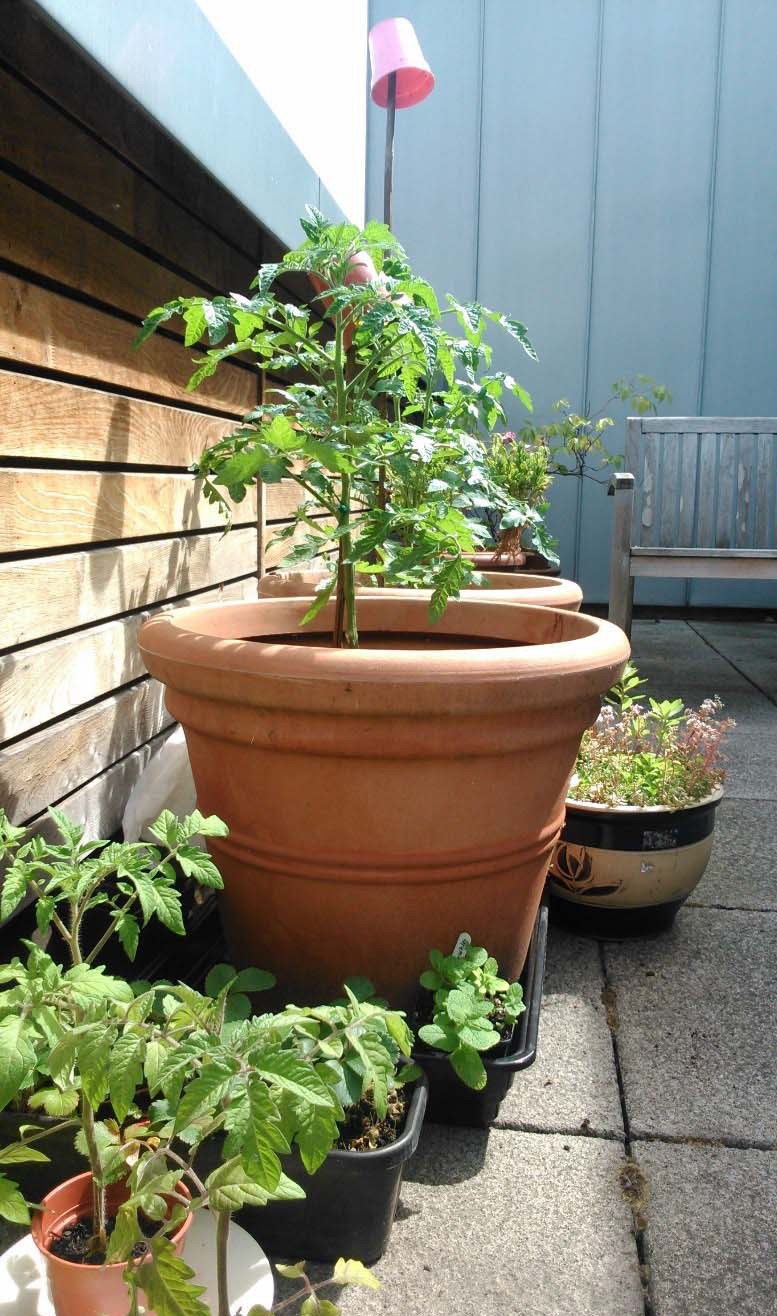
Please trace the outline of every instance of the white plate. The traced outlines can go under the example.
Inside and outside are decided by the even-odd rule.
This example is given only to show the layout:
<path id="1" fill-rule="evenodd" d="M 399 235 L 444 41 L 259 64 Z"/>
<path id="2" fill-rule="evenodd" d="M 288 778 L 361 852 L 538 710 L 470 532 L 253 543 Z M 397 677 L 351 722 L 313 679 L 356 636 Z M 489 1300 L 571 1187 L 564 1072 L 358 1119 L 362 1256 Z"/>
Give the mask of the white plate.
<path id="1" fill-rule="evenodd" d="M 55 1316 L 46 1286 L 40 1254 L 29 1234 L 0 1255 L 0 1316 Z M 228 1257 L 231 1301 L 230 1305 L 233 1316 L 245 1313 L 256 1303 L 271 1309 L 274 1295 L 274 1283 L 269 1261 L 256 1241 L 242 1228 L 233 1222 L 230 1227 Z M 214 1313 L 217 1309 L 216 1264 L 216 1242 L 215 1225 L 208 1211 L 203 1209 L 196 1212 L 185 1240 L 184 1258 L 195 1272 L 196 1281 L 207 1288 L 201 1299 Z"/>

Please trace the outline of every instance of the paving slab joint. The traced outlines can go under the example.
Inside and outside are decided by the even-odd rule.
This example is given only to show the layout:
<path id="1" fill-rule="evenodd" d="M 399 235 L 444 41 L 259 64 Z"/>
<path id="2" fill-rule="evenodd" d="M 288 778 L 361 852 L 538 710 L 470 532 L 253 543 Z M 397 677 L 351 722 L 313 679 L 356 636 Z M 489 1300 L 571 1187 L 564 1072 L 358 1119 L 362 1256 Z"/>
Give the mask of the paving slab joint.
<path id="1" fill-rule="evenodd" d="M 721 658 L 751 686 L 774 705 L 777 706 L 777 699 L 768 691 L 764 689 L 751 677 L 740 668 L 733 660 L 716 648 L 710 639 L 696 629 L 692 622 L 688 620 L 688 626 L 717 656 Z"/>
<path id="2" fill-rule="evenodd" d="M 625 1159 L 618 1176 L 620 1191 L 631 1212 L 639 1276 L 642 1289 L 644 1316 L 657 1316 L 652 1281 L 646 1233 L 648 1224 L 647 1212 L 648 1182 L 634 1155 L 630 1122 L 618 1042 L 619 1019 L 617 993 L 610 979 L 606 960 L 604 943 L 600 941 L 598 945 L 603 981 L 602 997 L 611 1039 L 614 1066 L 623 1122 Z"/>
<path id="3" fill-rule="evenodd" d="M 624 1143 L 624 1134 L 619 1131 L 592 1127 L 586 1118 L 578 1125 L 544 1126 L 518 1120 L 508 1119 L 498 1119 L 493 1126 L 507 1132 L 515 1132 L 536 1135 L 559 1136 L 590 1138 Z"/>

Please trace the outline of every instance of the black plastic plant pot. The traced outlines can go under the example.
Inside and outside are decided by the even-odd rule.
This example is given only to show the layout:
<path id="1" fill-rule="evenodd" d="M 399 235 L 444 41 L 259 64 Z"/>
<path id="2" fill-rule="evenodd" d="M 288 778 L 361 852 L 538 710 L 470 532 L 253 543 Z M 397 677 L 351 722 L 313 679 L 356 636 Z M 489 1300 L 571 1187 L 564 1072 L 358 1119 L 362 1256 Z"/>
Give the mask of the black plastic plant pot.
<path id="1" fill-rule="evenodd" d="M 718 790 L 706 799 L 681 809 L 627 806 L 615 808 L 569 801 L 564 826 L 549 869 L 547 887 L 553 919 L 586 935 L 615 939 L 658 934 L 671 926 L 677 913 L 703 876 L 711 853 L 716 809 L 723 792 Z"/>
<path id="2" fill-rule="evenodd" d="M 433 1122 L 470 1127 L 486 1127 L 494 1121 L 517 1073 L 532 1065 L 536 1056 L 547 946 L 548 911 L 544 902 L 539 910 L 525 966 L 520 979 L 523 989 L 526 1009 L 517 1021 L 512 1040 L 502 1054 L 485 1052 L 481 1057 L 487 1074 L 486 1086 L 478 1091 L 468 1088 L 454 1072 L 447 1054 L 421 1047 L 414 1049 L 413 1058 L 425 1071 L 429 1081 L 428 1119 Z"/>
<path id="3" fill-rule="evenodd" d="M 388 1245 L 405 1167 L 416 1151 L 427 1104 L 428 1085 L 424 1074 L 415 1082 L 403 1132 L 393 1144 L 369 1152 L 331 1150 L 315 1175 L 307 1175 L 296 1147 L 290 1157 L 284 1159 L 284 1171 L 305 1189 L 306 1199 L 271 1203 L 264 1207 L 243 1209 L 235 1219 L 249 1231 L 270 1255 L 332 1262 L 343 1256 L 371 1263 L 380 1257 Z"/>

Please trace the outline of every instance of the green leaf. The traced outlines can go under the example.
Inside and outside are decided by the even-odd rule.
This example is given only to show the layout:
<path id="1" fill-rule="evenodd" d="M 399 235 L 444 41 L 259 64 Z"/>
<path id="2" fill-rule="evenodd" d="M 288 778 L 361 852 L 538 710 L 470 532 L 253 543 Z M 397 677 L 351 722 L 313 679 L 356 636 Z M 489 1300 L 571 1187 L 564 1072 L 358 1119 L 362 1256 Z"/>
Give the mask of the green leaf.
<path id="1" fill-rule="evenodd" d="M 90 1104 L 96 1109 L 109 1093 L 109 1068 L 113 1037 L 111 1033 L 99 1025 L 77 1038 L 77 1057 L 81 1080 L 82 1089 Z"/>
<path id="2" fill-rule="evenodd" d="M 191 878 L 200 885 L 210 889 L 219 890 L 223 889 L 223 880 L 219 871 L 211 857 L 205 852 L 194 846 L 181 846 L 175 856 L 185 876 Z"/>
<path id="3" fill-rule="evenodd" d="M 247 968 L 239 971 L 231 986 L 230 991 L 241 991 L 251 993 L 267 990 L 276 985 L 276 978 L 272 973 L 256 968 Z"/>
<path id="4" fill-rule="evenodd" d="M 30 1162 L 49 1162 L 50 1158 L 43 1152 L 22 1142 L 16 1142 L 8 1145 L 0 1150 L 0 1164 L 12 1164 Z"/>
<path id="5" fill-rule="evenodd" d="M 214 966 L 206 976 L 205 985 L 205 993 L 214 1000 L 228 983 L 233 983 L 237 977 L 237 973 L 233 966 L 223 963 Z"/>
<path id="6" fill-rule="evenodd" d="M 173 888 L 159 885 L 156 888 L 156 913 L 159 920 L 163 925 L 176 935 L 185 936 L 185 930 L 182 913 L 180 893 Z"/>
<path id="7" fill-rule="evenodd" d="M 272 1193 L 252 1181 L 242 1165 L 239 1156 L 225 1162 L 209 1175 L 206 1181 L 211 1209 L 232 1213 L 247 1205 L 263 1206 L 270 1200 L 297 1200 L 305 1197 L 304 1191 L 285 1175 L 281 1175 L 278 1184 Z"/>
<path id="8" fill-rule="evenodd" d="M 332 1283 L 339 1285 L 355 1285 L 372 1289 L 378 1289 L 382 1286 L 376 1276 L 359 1260 L 351 1259 L 347 1260 L 340 1258 L 336 1262 L 332 1276 Z"/>
<path id="9" fill-rule="evenodd" d="M 338 1137 L 340 1132 L 334 1111 L 315 1107 L 301 1106 L 298 1112 L 299 1126 L 296 1139 L 304 1166 L 309 1174 L 314 1174 L 323 1163 Z"/>
<path id="10" fill-rule="evenodd" d="M 120 1036 L 113 1047 L 110 1054 L 109 1083 L 110 1098 L 116 1117 L 120 1124 L 124 1122 L 143 1078 L 143 1072 L 141 1064 L 141 1039 L 135 1035 L 127 1033 Z"/>
<path id="11" fill-rule="evenodd" d="M 66 1117 L 74 1113 L 78 1107 L 80 1098 L 78 1090 L 74 1088 L 61 1089 L 57 1088 L 45 1088 L 37 1091 L 28 1097 L 28 1104 L 31 1109 L 43 1109 L 46 1114 L 60 1118 Z"/>
<path id="12" fill-rule="evenodd" d="M 225 1059 L 211 1062 L 204 1065 L 201 1073 L 186 1086 L 177 1108 L 174 1126 L 176 1132 L 187 1127 L 196 1117 L 215 1108 L 225 1093 L 238 1068 L 237 1062 Z"/>
<path id="13" fill-rule="evenodd" d="M 137 920 L 130 912 L 125 912 L 119 919 L 116 925 L 116 931 L 121 945 L 130 961 L 134 961 L 139 940 L 140 928 Z"/>
<path id="14" fill-rule="evenodd" d="M 469 1087 L 475 1090 L 481 1090 L 486 1086 L 487 1076 L 485 1068 L 478 1052 L 472 1047 L 462 1043 L 451 1053 L 450 1059 L 453 1069 L 461 1080 Z"/>
<path id="15" fill-rule="evenodd" d="M 6 1016 L 0 1023 L 0 1111 L 25 1087 L 28 1086 L 36 1061 L 36 1054 L 28 1036 L 29 1026 L 28 1021 L 18 1016 Z"/>
<path id="16" fill-rule="evenodd" d="M 26 894 L 28 885 L 28 877 L 26 868 L 21 863 L 13 865 L 6 873 L 2 882 L 2 891 L 0 895 L 0 921 L 4 922 L 12 915 Z"/>
<path id="17" fill-rule="evenodd" d="M 336 585 L 336 578 L 334 575 L 322 590 L 317 590 L 313 602 L 306 612 L 299 625 L 304 626 L 314 620 L 326 605 L 331 597 Z"/>
<path id="18" fill-rule="evenodd" d="M 326 1299 L 319 1298 L 317 1294 L 314 1293 L 305 1299 L 299 1309 L 299 1316 L 340 1316 L 340 1310 L 337 1306 Z"/>
<path id="19" fill-rule="evenodd" d="M 319 1106 L 332 1107 L 332 1096 L 330 1090 L 317 1075 L 311 1066 L 290 1053 L 279 1048 L 268 1048 L 257 1053 L 254 1059 L 254 1066 L 257 1074 L 304 1102 Z"/>
<path id="20" fill-rule="evenodd" d="M 136 1209 L 124 1205 L 117 1211 L 113 1231 L 110 1236 L 106 1257 L 107 1264 L 129 1260 L 135 1244 L 141 1236 L 137 1221 Z"/>
<path id="21" fill-rule="evenodd" d="M 301 1261 L 291 1264 L 286 1264 L 276 1263 L 276 1269 L 280 1275 L 288 1279 L 301 1278 L 305 1273 L 306 1265 L 306 1261 Z"/>
<path id="22" fill-rule="evenodd" d="M 438 1025 L 433 1023 L 424 1025 L 418 1030 L 418 1036 L 427 1046 L 444 1051 L 451 1051 L 458 1043 Z"/>
<path id="23" fill-rule="evenodd" d="M 30 1225 L 30 1213 L 23 1196 L 17 1185 L 4 1176 L 0 1174 L 0 1216 L 12 1223 L 23 1225 Z"/>
<path id="24" fill-rule="evenodd" d="M 269 425 L 262 428 L 262 440 L 282 451 L 288 451 L 300 447 L 302 443 L 302 438 L 295 430 L 291 422 L 284 416 L 275 416 Z"/>
<path id="25" fill-rule="evenodd" d="M 445 1004 L 445 1009 L 450 1019 L 456 1024 L 463 1024 L 473 1016 L 473 1007 L 476 1003 L 471 990 L 453 989 L 448 993 Z"/>
<path id="26" fill-rule="evenodd" d="M 150 1241 L 151 1258 L 138 1269 L 138 1284 L 148 1299 L 147 1306 L 155 1311 L 156 1316 L 210 1316 L 208 1309 L 201 1300 L 201 1295 L 206 1291 L 204 1286 L 194 1283 L 195 1272 L 177 1255 L 171 1242 L 164 1238 L 157 1238 Z"/>

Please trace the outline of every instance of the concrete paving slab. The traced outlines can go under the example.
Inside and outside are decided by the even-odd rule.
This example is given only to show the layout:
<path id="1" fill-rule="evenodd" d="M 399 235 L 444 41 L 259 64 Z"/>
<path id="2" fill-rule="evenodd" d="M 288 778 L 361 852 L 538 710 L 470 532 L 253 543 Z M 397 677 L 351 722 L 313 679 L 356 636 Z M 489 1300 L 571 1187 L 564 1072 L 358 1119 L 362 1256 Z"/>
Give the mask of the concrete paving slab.
<path id="1" fill-rule="evenodd" d="M 588 1138 L 525 1134 L 506 1130 L 479 1131 L 427 1126 L 409 1177 L 403 1184 L 400 1206 L 387 1255 L 373 1268 L 385 1287 L 381 1291 L 345 1290 L 340 1300 L 344 1316 L 372 1316 L 376 1313 L 399 1313 L 408 1316 L 576 1316 L 643 1316 L 644 1306 L 630 1213 L 620 1194 L 618 1175 L 624 1152 L 618 1143 Z"/>
<path id="2" fill-rule="evenodd" d="M 726 794 L 730 799 L 777 800 L 777 731 L 750 731 L 738 728 L 726 742 Z"/>
<path id="3" fill-rule="evenodd" d="M 732 663 L 763 691 L 772 696 L 777 695 L 777 625 L 770 624 L 742 626 L 731 623 L 709 623 L 700 625 L 696 628 L 714 649 Z"/>
<path id="4" fill-rule="evenodd" d="M 773 1046 L 774 1018 L 773 992 L 777 971 L 777 915 L 684 907 L 671 930 L 656 939 L 605 944 L 604 952 L 610 983 L 616 994 L 618 1023 L 617 1037 L 627 1106 L 633 1135 L 650 1134 L 770 1143 L 777 1141 L 777 1107 L 773 1099 L 777 1083 L 777 1052 Z"/>
<path id="5" fill-rule="evenodd" d="M 712 856 L 707 871 L 688 903 L 694 905 L 759 910 L 777 910 L 777 880 L 775 873 L 774 857 L 777 853 L 777 813 L 772 802 L 765 801 L 724 798 L 718 808 Z"/>
<path id="6" fill-rule="evenodd" d="M 537 1059 L 530 1069 L 518 1073 L 500 1111 L 497 1125 L 548 1130 L 581 1129 L 623 1137 L 623 1126 L 611 1038 L 602 1001 L 604 981 L 598 944 L 551 926 Z"/>
<path id="7" fill-rule="evenodd" d="M 745 1316 L 762 1316 L 777 1310 L 777 1268 L 774 1261 L 777 1245 L 777 1161 L 776 1153 L 718 1147 L 681 1146 L 656 1143 L 636 1143 L 635 1156 L 647 1178 L 649 1191 L 647 1207 L 647 1257 L 656 1316 L 722 1316 L 722 1312 Z"/>

